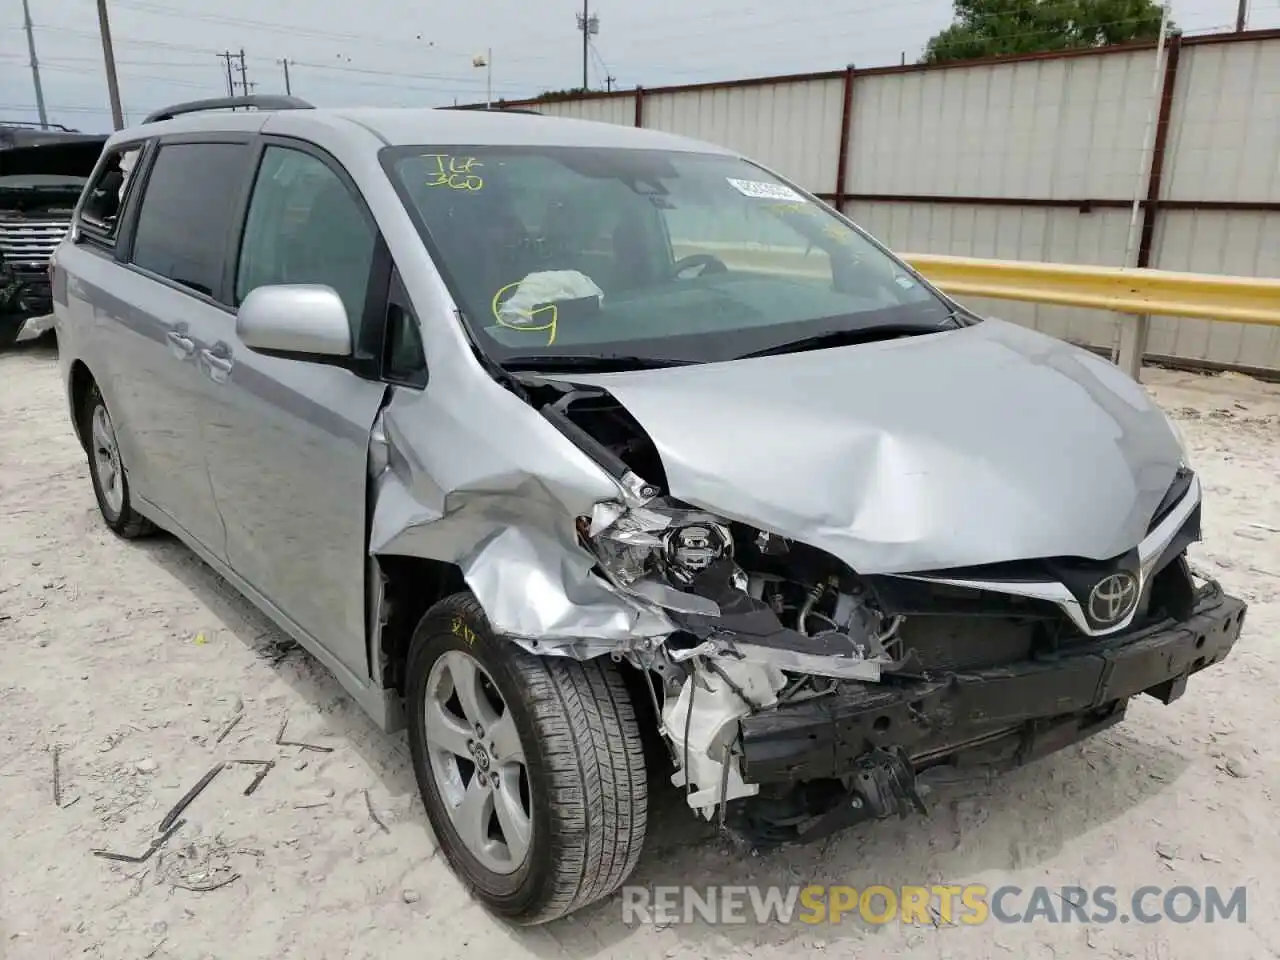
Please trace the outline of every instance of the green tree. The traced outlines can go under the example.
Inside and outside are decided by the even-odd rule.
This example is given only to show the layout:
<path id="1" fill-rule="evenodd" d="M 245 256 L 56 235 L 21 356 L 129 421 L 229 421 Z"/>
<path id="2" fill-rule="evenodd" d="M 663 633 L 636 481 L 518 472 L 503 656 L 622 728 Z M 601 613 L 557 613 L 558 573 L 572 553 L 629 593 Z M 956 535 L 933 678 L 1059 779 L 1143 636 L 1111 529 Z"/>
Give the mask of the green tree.
<path id="1" fill-rule="evenodd" d="M 548 102 L 560 100 L 571 99 L 583 95 L 586 91 L 581 87 L 576 87 L 559 90 L 552 90 L 544 91 L 533 98 L 536 101 Z"/>
<path id="2" fill-rule="evenodd" d="M 954 0 L 954 23 L 929 40 L 920 63 L 936 63 L 985 57 L 1102 46 L 1133 41 L 1154 40 L 1158 37 L 1162 15 L 1162 7 L 1152 0 Z"/>

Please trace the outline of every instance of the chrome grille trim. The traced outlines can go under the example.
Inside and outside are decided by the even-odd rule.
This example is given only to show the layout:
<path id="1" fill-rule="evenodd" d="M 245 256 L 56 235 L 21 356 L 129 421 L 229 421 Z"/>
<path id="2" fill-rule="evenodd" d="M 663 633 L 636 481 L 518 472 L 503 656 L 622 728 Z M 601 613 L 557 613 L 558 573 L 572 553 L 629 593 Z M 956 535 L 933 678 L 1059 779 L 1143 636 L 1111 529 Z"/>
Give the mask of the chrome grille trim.
<path id="1" fill-rule="evenodd" d="M 0 216 L 0 257 L 13 266 L 45 267 L 70 227 L 70 219 L 42 217 L 22 218 Z"/>

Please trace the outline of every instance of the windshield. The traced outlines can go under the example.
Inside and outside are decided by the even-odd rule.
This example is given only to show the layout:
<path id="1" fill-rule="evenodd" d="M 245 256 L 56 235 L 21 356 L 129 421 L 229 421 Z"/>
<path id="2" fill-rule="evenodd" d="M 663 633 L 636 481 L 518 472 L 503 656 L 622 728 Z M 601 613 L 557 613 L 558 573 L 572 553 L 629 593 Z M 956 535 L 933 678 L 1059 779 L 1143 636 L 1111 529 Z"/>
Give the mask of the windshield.
<path id="1" fill-rule="evenodd" d="M 712 154 L 616 149 L 524 147 L 390 148 L 383 161 L 446 279 L 474 337 L 498 362 L 514 363 L 523 357 L 631 357 L 686 362 L 725 360 L 767 351 L 783 344 L 849 332 L 861 337 L 935 331 L 950 326 L 951 307 L 868 237 L 748 161 Z"/>

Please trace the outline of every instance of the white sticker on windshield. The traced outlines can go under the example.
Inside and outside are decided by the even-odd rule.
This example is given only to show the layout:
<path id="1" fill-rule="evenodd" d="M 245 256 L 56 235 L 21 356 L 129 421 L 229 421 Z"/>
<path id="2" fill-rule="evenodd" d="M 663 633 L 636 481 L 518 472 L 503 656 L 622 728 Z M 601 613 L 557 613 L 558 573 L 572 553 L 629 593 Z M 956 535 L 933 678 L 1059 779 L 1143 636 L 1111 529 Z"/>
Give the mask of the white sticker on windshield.
<path id="1" fill-rule="evenodd" d="M 726 178 L 729 184 L 745 196 L 754 198 L 795 202 L 805 202 L 805 198 L 795 190 L 782 184 Z"/>

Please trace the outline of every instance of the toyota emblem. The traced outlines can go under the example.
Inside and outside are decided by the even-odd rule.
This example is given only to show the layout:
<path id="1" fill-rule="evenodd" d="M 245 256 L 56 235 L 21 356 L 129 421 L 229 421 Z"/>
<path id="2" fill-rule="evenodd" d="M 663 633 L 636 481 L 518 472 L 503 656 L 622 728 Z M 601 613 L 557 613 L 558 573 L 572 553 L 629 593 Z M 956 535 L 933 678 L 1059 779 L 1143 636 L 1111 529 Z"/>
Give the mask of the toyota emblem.
<path id="1" fill-rule="evenodd" d="M 1119 572 L 1103 579 L 1095 585 L 1089 595 L 1088 602 L 1089 614 L 1094 621 L 1103 625 L 1111 625 L 1120 622 L 1132 612 L 1138 600 L 1138 583 L 1134 575 L 1127 572 Z"/>

